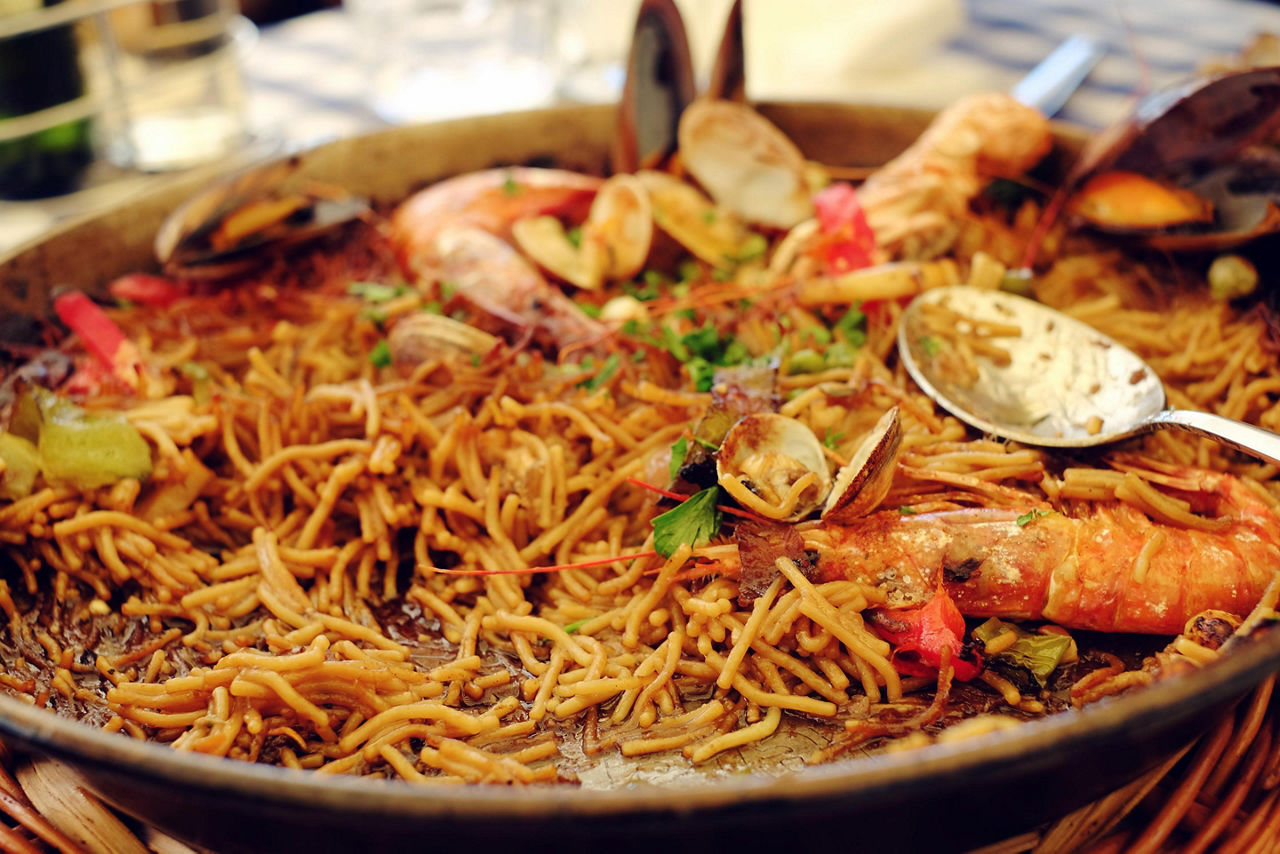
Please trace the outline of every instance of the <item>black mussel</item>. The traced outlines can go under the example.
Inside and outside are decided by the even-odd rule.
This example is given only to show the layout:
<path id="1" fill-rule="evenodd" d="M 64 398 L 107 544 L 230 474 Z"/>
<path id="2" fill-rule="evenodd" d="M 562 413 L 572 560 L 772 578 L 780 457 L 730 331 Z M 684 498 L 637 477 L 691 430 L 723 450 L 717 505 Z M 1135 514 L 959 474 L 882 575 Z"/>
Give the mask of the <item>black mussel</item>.
<path id="1" fill-rule="evenodd" d="M 298 166 L 296 157 L 264 165 L 212 184 L 173 211 L 158 230 L 154 245 L 156 256 L 167 274 L 191 279 L 217 279 L 242 274 L 262 265 L 269 256 L 269 251 L 305 242 L 370 213 L 367 202 L 327 188 L 306 190 L 285 189 L 285 182 Z"/>

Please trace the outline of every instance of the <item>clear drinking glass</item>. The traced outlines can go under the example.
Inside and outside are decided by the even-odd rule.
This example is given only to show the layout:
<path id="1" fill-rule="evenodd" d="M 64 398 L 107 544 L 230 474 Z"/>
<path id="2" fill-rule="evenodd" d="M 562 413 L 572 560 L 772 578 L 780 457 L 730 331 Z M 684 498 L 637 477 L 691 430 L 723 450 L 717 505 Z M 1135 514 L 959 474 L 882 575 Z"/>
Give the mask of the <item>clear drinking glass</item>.
<path id="1" fill-rule="evenodd" d="M 241 53 L 257 33 L 249 22 L 239 16 L 236 0 L 150 0 L 115 9 L 110 16 L 110 35 L 103 49 L 112 54 L 107 64 L 116 96 L 111 114 L 115 128 L 106 152 L 119 165 L 150 171 L 179 169 L 209 162 L 237 150 L 248 141 Z"/>

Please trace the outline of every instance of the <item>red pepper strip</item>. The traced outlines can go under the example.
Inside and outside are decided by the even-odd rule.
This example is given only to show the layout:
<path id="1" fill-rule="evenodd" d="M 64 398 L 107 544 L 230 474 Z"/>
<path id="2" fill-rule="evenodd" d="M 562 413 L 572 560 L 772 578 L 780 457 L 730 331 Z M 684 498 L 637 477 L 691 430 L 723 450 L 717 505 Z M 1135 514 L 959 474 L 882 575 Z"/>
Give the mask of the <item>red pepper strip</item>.
<path id="1" fill-rule="evenodd" d="M 813 201 L 820 230 L 825 239 L 822 245 L 826 274 L 837 275 L 873 265 L 875 261 L 876 246 L 875 235 L 867 220 L 865 212 L 858 202 L 855 189 L 849 183 L 834 183 L 816 194 Z"/>
<path id="2" fill-rule="evenodd" d="M 963 618 L 955 604 L 944 589 L 940 588 L 928 602 L 917 608 L 905 610 L 889 610 L 881 609 L 871 612 L 870 622 L 877 633 L 894 647 L 890 662 L 899 673 L 914 676 L 934 676 L 942 662 L 943 650 L 949 647 L 956 680 L 968 681 L 981 673 L 981 661 L 975 653 L 971 658 L 961 658 L 965 626 Z"/>
<path id="3" fill-rule="evenodd" d="M 139 357 L 136 349 L 123 332 L 105 313 L 82 292 L 70 291 L 57 296 L 54 301 L 55 311 L 64 324 L 80 337 L 86 348 L 98 361 L 101 365 L 132 389 L 137 389 L 139 381 L 138 372 Z"/>
<path id="4" fill-rule="evenodd" d="M 145 274 L 129 274 L 118 278 L 111 282 L 108 289 L 115 298 L 153 307 L 167 307 L 177 299 L 188 294 L 188 289 L 176 281 L 165 277 Z"/>

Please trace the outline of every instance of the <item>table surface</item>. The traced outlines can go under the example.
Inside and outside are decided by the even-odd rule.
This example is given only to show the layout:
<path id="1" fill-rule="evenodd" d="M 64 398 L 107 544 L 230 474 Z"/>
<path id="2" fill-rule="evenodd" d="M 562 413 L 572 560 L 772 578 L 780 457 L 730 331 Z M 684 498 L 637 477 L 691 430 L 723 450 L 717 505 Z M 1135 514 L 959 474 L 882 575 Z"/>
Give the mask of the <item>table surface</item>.
<path id="1" fill-rule="evenodd" d="M 1058 117 L 1087 127 L 1101 127 L 1123 116 L 1139 90 L 1169 83 L 1216 59 L 1230 56 L 1260 32 L 1280 33 L 1280 5 L 1254 0 L 1165 0 L 1159 3 L 1107 0 L 897 0 L 903 14 L 945 19 L 924 36 L 935 40 L 904 63 L 869 67 L 854 57 L 831 54 L 835 61 L 831 73 L 808 75 L 784 45 L 759 44 L 771 35 L 753 37 L 752 8 L 762 21 L 784 2 L 811 6 L 828 0 L 753 0 L 747 0 L 748 71 L 761 67 L 774 71 L 775 79 L 752 78 L 748 95 L 755 97 L 797 97 L 938 107 L 967 92 L 1007 89 L 1069 35 L 1084 33 L 1104 45 L 1105 55 Z M 350 12 L 329 9 L 263 28 L 244 60 L 248 123 L 267 150 L 274 144 L 298 147 L 388 126 L 366 102 L 373 73 L 367 59 L 376 52 L 361 44 Z M 33 238 L 61 219 L 113 203 L 163 178 L 117 173 L 91 189 L 56 199 L 20 203 L 0 202 L 0 252 Z M 888 21 L 882 13 L 862 34 L 897 41 L 915 25 L 911 20 Z M 839 37 L 858 23 L 846 16 L 824 45 L 828 52 L 840 46 Z M 891 56 L 897 46 L 862 41 L 873 46 L 877 57 Z M 776 72 L 789 64 L 800 69 L 790 80 Z"/>

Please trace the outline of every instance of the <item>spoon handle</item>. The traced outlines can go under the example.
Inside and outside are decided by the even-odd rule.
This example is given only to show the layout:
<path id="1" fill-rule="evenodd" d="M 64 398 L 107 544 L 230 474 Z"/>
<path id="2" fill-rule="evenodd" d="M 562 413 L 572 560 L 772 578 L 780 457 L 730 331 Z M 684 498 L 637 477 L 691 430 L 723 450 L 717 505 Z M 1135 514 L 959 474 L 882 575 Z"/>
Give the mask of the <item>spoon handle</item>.
<path id="1" fill-rule="evenodd" d="M 1202 411 L 1171 409 L 1155 413 L 1146 421 L 1153 428 L 1169 426 L 1219 441 L 1235 449 L 1255 456 L 1280 466 L 1280 435 L 1233 419 Z"/>

